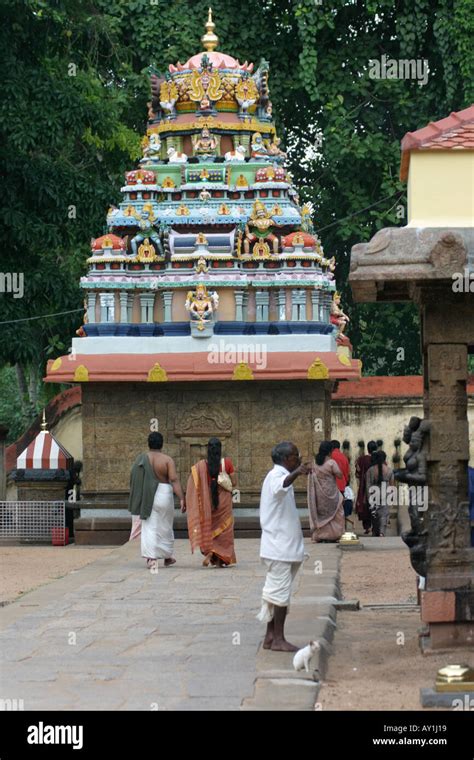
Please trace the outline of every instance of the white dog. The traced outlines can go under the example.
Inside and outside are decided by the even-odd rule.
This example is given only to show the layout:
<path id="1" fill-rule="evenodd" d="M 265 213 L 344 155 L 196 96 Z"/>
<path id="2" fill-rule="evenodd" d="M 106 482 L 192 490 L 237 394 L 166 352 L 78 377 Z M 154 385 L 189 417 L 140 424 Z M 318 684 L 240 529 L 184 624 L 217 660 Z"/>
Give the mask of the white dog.
<path id="1" fill-rule="evenodd" d="M 320 649 L 319 643 L 315 641 L 310 641 L 308 645 L 301 649 L 296 652 L 293 659 L 293 665 L 295 670 L 298 671 L 303 669 L 303 666 L 307 672 L 309 672 L 309 665 L 312 658 L 315 652 Z"/>

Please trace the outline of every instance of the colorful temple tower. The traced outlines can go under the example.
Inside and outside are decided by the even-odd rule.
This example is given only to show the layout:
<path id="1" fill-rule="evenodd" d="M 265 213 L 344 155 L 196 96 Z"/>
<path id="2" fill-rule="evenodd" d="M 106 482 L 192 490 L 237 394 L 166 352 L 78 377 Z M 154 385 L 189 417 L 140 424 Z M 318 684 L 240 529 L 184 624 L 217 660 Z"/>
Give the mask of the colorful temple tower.
<path id="1" fill-rule="evenodd" d="M 166 450 L 176 457 L 183 480 L 211 434 L 219 436 L 239 469 L 242 501 L 255 504 L 272 445 L 282 439 L 293 438 L 307 456 L 312 453 L 321 439 L 330 435 L 330 394 L 335 381 L 360 376 L 360 362 L 352 359 L 350 343 L 344 333 L 347 319 L 340 307 L 334 279 L 335 260 L 326 256 L 313 228 L 311 204 L 300 205 L 273 122 L 268 80 L 268 63 L 263 59 L 257 67 L 220 52 L 210 10 L 202 51 L 183 64 L 170 65 L 164 77 L 152 73 L 148 127 L 138 168 L 126 172 L 122 203 L 107 212 L 108 233 L 92 241 L 88 273 L 80 281 L 85 294 L 86 317 L 69 354 L 48 363 L 47 382 L 82 382 L 84 465 L 83 493 L 94 502 L 127 497 L 129 463 L 145 445 L 149 429 L 159 429 L 165 436 Z"/>

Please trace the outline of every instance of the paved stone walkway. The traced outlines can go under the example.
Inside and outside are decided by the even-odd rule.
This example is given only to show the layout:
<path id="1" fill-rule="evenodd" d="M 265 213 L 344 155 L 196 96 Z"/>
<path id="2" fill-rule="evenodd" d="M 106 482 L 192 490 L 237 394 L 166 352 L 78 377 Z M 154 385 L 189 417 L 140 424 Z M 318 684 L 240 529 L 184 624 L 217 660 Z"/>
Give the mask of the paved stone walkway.
<path id="1" fill-rule="evenodd" d="M 202 568 L 200 555 L 191 555 L 188 541 L 176 541 L 177 564 L 153 574 L 145 568 L 138 541 L 122 546 L 95 562 L 22 597 L 0 611 L 0 699 L 23 699 L 25 710 L 171 710 L 314 709 L 318 686 L 314 676 L 294 673 L 290 655 L 265 651 L 260 648 L 265 626 L 257 621 L 264 570 L 258 559 L 259 540 L 243 539 L 236 541 L 237 566 L 229 569 Z M 334 607 L 340 551 L 334 546 L 305 543 L 311 556 L 297 576 L 296 592 L 287 627 L 287 637 L 303 647 L 311 637 L 331 640 L 335 624 Z M 329 650 L 323 646 L 322 661 Z M 315 571 L 316 560 L 323 562 Z"/>

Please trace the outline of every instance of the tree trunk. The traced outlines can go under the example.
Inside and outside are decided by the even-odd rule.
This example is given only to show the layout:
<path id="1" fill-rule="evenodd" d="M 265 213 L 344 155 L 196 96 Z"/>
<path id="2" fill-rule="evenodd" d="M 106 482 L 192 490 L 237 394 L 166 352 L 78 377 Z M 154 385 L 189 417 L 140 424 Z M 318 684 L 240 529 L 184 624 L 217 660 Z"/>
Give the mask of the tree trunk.
<path id="1" fill-rule="evenodd" d="M 34 365 L 30 365 L 29 382 L 28 384 L 29 388 L 29 400 L 31 409 L 33 413 L 36 413 L 38 396 L 38 368 Z"/>
<path id="2" fill-rule="evenodd" d="M 30 411 L 29 396 L 26 378 L 24 369 L 21 364 L 17 363 L 15 367 L 18 385 L 22 412 L 24 416 L 28 416 Z"/>

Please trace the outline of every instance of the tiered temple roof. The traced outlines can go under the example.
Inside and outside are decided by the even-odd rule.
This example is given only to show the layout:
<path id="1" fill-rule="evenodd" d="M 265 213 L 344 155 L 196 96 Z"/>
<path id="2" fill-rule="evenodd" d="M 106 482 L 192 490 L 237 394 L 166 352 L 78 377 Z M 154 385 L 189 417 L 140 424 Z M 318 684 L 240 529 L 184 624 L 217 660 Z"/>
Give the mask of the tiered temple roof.
<path id="1" fill-rule="evenodd" d="M 69 356 L 50 361 L 46 380 L 55 382 L 132 380 L 277 379 L 303 377 L 314 379 L 358 377 L 361 363 L 352 360 L 350 343 L 343 333 L 346 319 L 339 305 L 334 278 L 335 259 L 326 256 L 313 226 L 311 204 L 301 205 L 276 132 L 269 93 L 267 62 L 241 64 L 231 56 L 216 51 L 218 40 L 210 11 L 203 40 L 204 50 L 182 64 L 171 65 L 164 75 L 152 70 L 147 134 L 143 141 L 143 156 L 136 168 L 125 173 L 121 205 L 108 209 L 106 234 L 92 240 L 87 273 L 80 282 L 85 294 L 86 317 Z M 217 361 L 209 359 L 220 336 L 225 336 L 238 348 L 220 352 Z M 268 355 L 264 367 L 254 359 L 257 345 Z M 249 351 L 247 356 L 237 350 L 244 342 Z"/>

